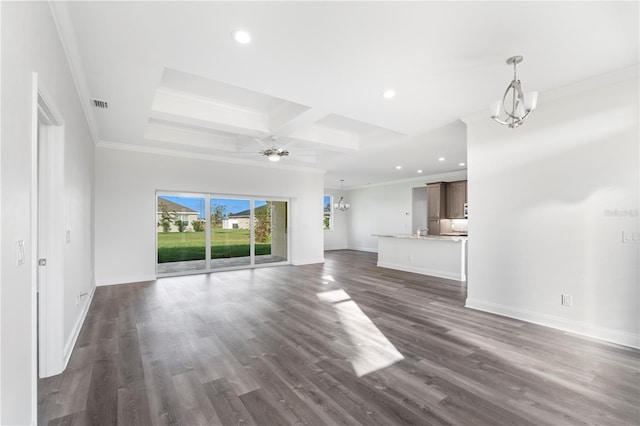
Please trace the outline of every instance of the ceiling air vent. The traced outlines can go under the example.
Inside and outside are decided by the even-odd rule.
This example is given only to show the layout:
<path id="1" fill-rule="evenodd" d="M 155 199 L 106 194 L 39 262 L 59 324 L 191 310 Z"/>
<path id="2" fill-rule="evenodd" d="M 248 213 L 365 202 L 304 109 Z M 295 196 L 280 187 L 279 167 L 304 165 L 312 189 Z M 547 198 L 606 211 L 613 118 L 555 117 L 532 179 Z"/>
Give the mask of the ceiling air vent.
<path id="1" fill-rule="evenodd" d="M 92 104 L 95 108 L 106 109 L 108 108 L 108 102 L 104 100 L 94 99 L 96 98 L 91 98 L 91 102 Z"/>

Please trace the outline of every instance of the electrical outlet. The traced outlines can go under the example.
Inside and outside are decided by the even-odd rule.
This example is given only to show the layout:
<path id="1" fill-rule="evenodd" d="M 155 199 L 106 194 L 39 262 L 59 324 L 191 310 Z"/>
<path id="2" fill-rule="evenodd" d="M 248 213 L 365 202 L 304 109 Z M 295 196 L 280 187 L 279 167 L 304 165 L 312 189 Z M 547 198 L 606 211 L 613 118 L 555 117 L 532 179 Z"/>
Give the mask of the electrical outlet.
<path id="1" fill-rule="evenodd" d="M 630 244 L 640 244 L 640 233 L 636 232 L 623 231 L 623 243 Z"/>
<path id="2" fill-rule="evenodd" d="M 562 306 L 571 307 L 572 305 L 572 297 L 573 296 L 569 295 L 562 294 L 561 301 Z"/>

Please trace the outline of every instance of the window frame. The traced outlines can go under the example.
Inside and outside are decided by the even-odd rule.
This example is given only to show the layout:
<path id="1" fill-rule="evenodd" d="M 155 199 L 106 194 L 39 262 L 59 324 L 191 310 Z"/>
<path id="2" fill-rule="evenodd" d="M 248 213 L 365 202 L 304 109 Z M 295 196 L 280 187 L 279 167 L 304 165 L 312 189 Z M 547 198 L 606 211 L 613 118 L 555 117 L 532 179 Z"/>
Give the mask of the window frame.
<path id="1" fill-rule="evenodd" d="M 215 192 L 198 192 L 163 190 L 155 189 L 154 223 L 155 257 L 155 272 L 156 278 L 174 276 L 181 276 L 208 273 L 227 270 L 255 269 L 259 268 L 291 264 L 291 236 L 289 232 L 290 225 L 292 197 L 282 197 L 235 194 L 223 194 Z M 167 196 L 204 198 L 205 232 L 205 268 L 172 272 L 158 272 L 158 249 L 158 198 Z M 224 267 L 212 267 L 211 256 L 211 243 L 212 239 L 210 215 L 211 200 L 216 198 L 249 200 L 251 237 L 250 260 L 248 265 L 243 265 Z M 254 234 L 254 204 L 256 200 L 263 200 L 286 203 L 285 219 L 286 251 L 286 260 L 277 262 L 260 263 L 256 262 Z"/>
<path id="2" fill-rule="evenodd" d="M 323 231 L 333 231 L 334 227 L 334 215 L 333 200 L 333 196 L 329 194 L 324 194 L 323 199 Z M 329 210 L 328 213 L 325 209 L 325 201 L 328 197 L 329 203 Z M 324 220 L 327 216 L 329 219 L 329 227 L 325 227 Z"/>

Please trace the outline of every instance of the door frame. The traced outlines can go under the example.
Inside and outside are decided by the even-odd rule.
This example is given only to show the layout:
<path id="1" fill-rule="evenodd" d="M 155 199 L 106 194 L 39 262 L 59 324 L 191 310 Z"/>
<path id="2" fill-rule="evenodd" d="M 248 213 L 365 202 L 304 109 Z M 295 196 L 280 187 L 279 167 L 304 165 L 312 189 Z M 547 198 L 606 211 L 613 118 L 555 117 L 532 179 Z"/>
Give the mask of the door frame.
<path id="1" fill-rule="evenodd" d="M 65 132 L 64 121 L 50 94 L 39 82 L 37 73 L 33 73 L 34 92 L 33 97 L 32 180 L 32 245 L 34 249 L 32 259 L 32 293 L 34 349 L 33 376 L 36 379 L 60 374 L 65 368 L 64 343 L 64 258 L 65 226 L 64 167 L 64 136 Z M 49 206 L 43 221 L 39 221 L 39 204 L 41 200 Z M 47 266 L 39 266 L 39 258 L 47 258 Z M 40 162 L 38 157 L 42 154 L 44 161 Z M 40 174 L 44 177 L 40 183 Z"/>

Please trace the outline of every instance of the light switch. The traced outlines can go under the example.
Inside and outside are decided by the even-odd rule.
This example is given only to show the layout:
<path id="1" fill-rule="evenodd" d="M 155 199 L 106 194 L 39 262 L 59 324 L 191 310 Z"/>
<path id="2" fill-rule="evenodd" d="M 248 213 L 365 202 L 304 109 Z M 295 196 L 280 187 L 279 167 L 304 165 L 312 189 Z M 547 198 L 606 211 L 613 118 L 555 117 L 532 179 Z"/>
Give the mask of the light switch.
<path id="1" fill-rule="evenodd" d="M 67 230 L 66 233 L 66 243 L 70 243 L 71 239 L 70 234 L 70 230 Z"/>
<path id="2" fill-rule="evenodd" d="M 23 240 L 19 240 L 17 241 L 16 260 L 16 264 L 19 266 L 24 264 L 25 262 L 25 241 Z"/>

